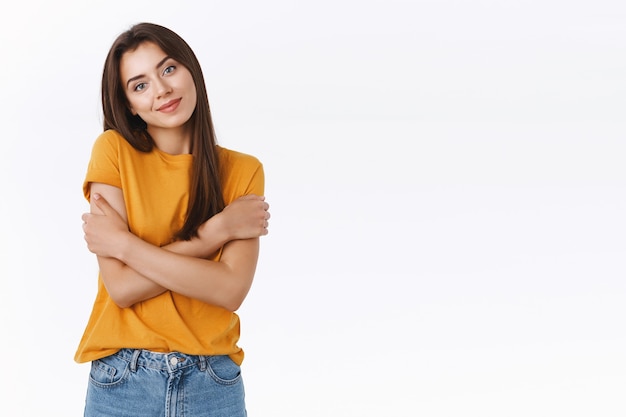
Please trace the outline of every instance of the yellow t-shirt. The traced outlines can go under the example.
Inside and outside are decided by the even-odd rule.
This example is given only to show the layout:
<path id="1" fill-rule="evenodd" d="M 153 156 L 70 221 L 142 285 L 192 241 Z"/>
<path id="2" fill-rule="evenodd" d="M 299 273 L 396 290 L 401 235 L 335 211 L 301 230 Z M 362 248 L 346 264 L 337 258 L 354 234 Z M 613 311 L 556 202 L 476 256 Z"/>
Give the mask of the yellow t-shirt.
<path id="1" fill-rule="evenodd" d="M 239 365 L 243 359 L 243 350 L 237 346 L 239 335 L 239 318 L 236 313 L 170 291 L 127 308 L 120 308 L 112 301 L 99 275 L 97 293 L 92 312 L 75 356 L 77 363 L 86 362 L 110 355 L 122 348 L 138 348 L 161 352 L 177 351 L 197 355 L 228 355 Z M 122 188 L 131 232 L 148 242 L 158 246 L 169 243 L 174 235 L 183 225 L 188 203 L 193 158 L 190 154 L 171 155 L 156 149 L 148 153 L 136 151 L 117 131 L 107 130 L 99 136 L 94 145 L 83 188 L 85 196 L 89 201 L 89 184 L 94 181 Z M 228 204 L 240 196 L 250 194 L 264 195 L 264 174 L 262 164 L 254 157 L 217 146 L 223 176 L 222 180 L 224 201 Z M 212 260 L 219 261 L 220 252 Z"/>

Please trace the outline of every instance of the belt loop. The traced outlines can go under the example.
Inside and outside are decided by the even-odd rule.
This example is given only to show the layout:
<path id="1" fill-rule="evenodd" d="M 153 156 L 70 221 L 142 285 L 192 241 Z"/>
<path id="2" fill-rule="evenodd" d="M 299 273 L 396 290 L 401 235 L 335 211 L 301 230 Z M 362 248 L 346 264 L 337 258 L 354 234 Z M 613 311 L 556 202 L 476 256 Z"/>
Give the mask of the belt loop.
<path id="1" fill-rule="evenodd" d="M 206 370 L 207 360 L 206 356 L 201 356 L 203 355 L 199 356 L 199 360 L 198 365 L 201 372 L 203 372 Z"/>
<path id="2" fill-rule="evenodd" d="M 133 352 L 130 363 L 130 368 L 131 372 L 135 372 L 137 368 L 138 358 L 141 352 L 141 350 L 139 349 L 135 349 Z"/>

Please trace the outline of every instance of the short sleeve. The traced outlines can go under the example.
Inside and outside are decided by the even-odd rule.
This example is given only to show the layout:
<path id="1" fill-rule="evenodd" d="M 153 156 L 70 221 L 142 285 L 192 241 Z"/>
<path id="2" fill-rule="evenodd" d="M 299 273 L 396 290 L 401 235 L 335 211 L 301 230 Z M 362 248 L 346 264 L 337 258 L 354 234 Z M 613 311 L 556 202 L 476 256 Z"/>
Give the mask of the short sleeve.
<path id="1" fill-rule="evenodd" d="M 90 183 L 95 182 L 107 184 L 121 188 L 122 186 L 120 174 L 120 166 L 119 162 L 120 156 L 120 140 L 125 140 L 116 132 L 108 130 L 101 134 L 96 140 L 93 146 L 90 160 L 88 166 L 86 176 L 83 185 L 83 192 L 86 199 L 90 201 Z"/>
<path id="2" fill-rule="evenodd" d="M 224 201 L 226 206 L 239 197 L 250 194 L 255 194 L 260 196 L 264 195 L 265 179 L 264 171 L 262 163 L 254 156 L 222 148 L 221 147 L 220 152 L 222 168 L 223 182 L 223 191 Z"/>
<path id="3" fill-rule="evenodd" d="M 246 189 L 245 195 L 250 194 L 255 194 L 260 196 L 264 195 L 264 191 L 265 179 L 263 165 L 258 161 L 255 169 L 250 179 L 249 185 L 247 191 Z"/>

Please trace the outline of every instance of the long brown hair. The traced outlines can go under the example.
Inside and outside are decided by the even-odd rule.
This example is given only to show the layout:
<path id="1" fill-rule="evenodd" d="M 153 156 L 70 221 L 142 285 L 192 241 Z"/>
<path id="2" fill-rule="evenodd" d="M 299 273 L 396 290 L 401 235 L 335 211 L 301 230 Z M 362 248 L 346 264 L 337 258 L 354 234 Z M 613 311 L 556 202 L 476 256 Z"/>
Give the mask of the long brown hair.
<path id="1" fill-rule="evenodd" d="M 188 123 L 191 128 L 191 153 L 193 157 L 193 171 L 191 183 L 189 206 L 184 225 L 174 238 L 188 240 L 197 235 L 198 227 L 208 219 L 222 210 L 224 206 L 214 126 L 212 121 L 206 88 L 200 64 L 191 48 L 180 36 L 165 27 L 150 23 L 138 23 L 120 35 L 114 42 L 106 58 L 103 73 L 101 94 L 104 119 L 104 130 L 113 129 L 117 131 L 137 150 L 143 152 L 150 152 L 156 144 L 148 133 L 146 123 L 138 116 L 132 115 L 122 84 L 120 74 L 120 62 L 124 53 L 135 50 L 143 42 L 152 42 L 159 46 L 164 52 L 189 70 L 194 80 L 197 97 L 196 107 Z"/>

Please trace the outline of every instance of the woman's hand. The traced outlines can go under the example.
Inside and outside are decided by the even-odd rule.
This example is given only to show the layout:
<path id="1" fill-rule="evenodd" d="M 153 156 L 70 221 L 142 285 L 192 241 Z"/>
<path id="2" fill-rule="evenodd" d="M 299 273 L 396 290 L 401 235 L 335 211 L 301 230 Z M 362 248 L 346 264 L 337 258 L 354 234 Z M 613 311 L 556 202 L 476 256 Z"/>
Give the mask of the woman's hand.
<path id="1" fill-rule="evenodd" d="M 238 198 L 226 207 L 223 211 L 216 215 L 221 223 L 221 227 L 227 235 L 227 241 L 248 239 L 263 236 L 268 234 L 268 229 L 270 216 L 269 209 L 269 204 L 265 201 L 265 197 L 251 194 Z M 204 226 L 208 223 L 205 222 L 198 230 L 200 239 L 204 238 L 202 233 L 208 231 Z"/>
<path id="2" fill-rule="evenodd" d="M 91 196 L 97 207 L 103 214 L 86 213 L 82 215 L 84 235 L 89 250 L 96 255 L 103 257 L 111 257 L 115 258 L 119 257 L 119 251 L 124 241 L 124 238 L 130 233 L 127 225 L 124 219 L 109 204 L 100 194 L 96 193 Z"/>

